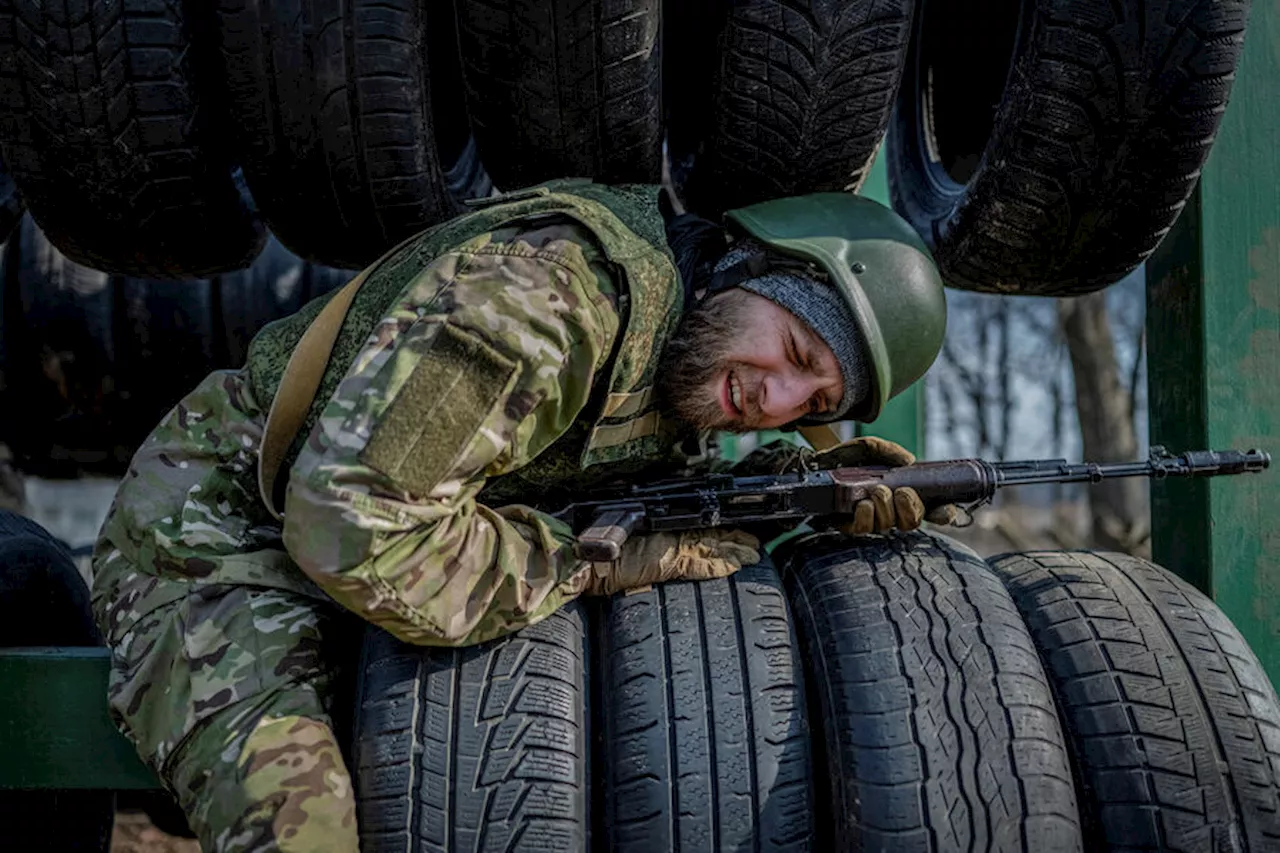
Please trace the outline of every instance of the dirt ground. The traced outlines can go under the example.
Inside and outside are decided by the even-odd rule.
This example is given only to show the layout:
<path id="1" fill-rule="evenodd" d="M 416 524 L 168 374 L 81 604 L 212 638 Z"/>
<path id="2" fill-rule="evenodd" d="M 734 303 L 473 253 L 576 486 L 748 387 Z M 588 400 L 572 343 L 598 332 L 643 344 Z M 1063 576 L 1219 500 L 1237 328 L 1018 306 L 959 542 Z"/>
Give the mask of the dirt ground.
<path id="1" fill-rule="evenodd" d="M 200 846 L 197 841 L 169 836 L 153 826 L 147 815 L 141 812 L 120 811 L 116 815 L 110 849 L 111 853 L 200 853 Z"/>

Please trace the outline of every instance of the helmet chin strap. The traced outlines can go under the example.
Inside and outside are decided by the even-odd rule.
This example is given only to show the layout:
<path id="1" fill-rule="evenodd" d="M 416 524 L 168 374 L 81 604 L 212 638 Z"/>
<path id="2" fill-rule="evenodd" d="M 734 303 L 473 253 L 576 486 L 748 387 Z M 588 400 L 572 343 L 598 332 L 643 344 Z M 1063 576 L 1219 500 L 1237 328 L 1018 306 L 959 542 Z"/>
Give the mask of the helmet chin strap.
<path id="1" fill-rule="evenodd" d="M 756 252 L 748 255 L 743 259 L 711 275 L 699 301 L 704 300 L 716 294 L 737 286 L 746 281 L 763 276 L 772 266 L 770 257 L 765 252 Z"/>
<path id="2" fill-rule="evenodd" d="M 791 272 L 817 280 L 827 279 L 826 273 L 812 264 L 802 260 L 764 251 L 751 253 L 741 260 L 711 275 L 699 301 L 704 300 L 714 295 L 771 272 Z"/>

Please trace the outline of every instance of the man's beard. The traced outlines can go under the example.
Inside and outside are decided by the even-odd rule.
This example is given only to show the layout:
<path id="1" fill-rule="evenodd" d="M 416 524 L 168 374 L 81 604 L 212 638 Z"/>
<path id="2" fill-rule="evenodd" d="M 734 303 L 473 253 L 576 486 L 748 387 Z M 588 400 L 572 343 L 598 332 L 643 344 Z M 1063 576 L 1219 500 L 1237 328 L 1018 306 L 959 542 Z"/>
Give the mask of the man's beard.
<path id="1" fill-rule="evenodd" d="M 733 342 L 747 330 L 745 302 L 730 291 L 702 304 L 683 318 L 661 355 L 656 382 L 657 396 L 669 414 L 697 429 L 743 431 L 750 428 L 744 421 L 727 419 L 720 402 L 720 383 L 735 364 L 728 358 Z M 755 386 L 741 376 L 743 389 L 742 410 L 747 413 L 754 410 Z"/>

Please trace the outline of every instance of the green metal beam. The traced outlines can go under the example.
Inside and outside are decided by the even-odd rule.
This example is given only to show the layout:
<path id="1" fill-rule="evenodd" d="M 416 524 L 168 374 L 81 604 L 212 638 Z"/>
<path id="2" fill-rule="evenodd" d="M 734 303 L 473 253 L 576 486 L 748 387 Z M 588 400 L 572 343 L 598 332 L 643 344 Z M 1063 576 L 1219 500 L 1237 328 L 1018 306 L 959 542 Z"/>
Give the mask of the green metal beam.
<path id="1" fill-rule="evenodd" d="M 1280 144 L 1280 104 L 1275 84 L 1280 78 L 1280 3 L 1255 3 L 1230 105 L 1195 198 L 1148 265 L 1148 321 L 1151 442 L 1172 447 L 1259 447 L 1280 458 Z M 1280 679 L 1280 470 L 1256 476 L 1152 485 L 1153 547 L 1154 558 L 1211 594 L 1248 639 L 1275 683 Z"/>
<path id="2" fill-rule="evenodd" d="M 160 787 L 154 775 L 142 765 L 130 743 L 117 731 L 108 716 L 105 702 L 109 654 L 105 648 L 21 648 L 0 650 L 0 683 L 6 686 L 5 696 L 0 702 L 0 788 L 109 789 L 148 789 Z"/>

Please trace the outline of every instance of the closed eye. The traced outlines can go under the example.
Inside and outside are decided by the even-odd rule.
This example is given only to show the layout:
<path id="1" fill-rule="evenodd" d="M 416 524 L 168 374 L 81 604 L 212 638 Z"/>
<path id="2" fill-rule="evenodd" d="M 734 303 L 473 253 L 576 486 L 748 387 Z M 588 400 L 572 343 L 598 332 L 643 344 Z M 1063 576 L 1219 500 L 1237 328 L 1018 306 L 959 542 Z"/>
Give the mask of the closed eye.
<path id="1" fill-rule="evenodd" d="M 797 368 L 804 369 L 808 369 L 811 363 L 810 358 L 807 353 L 805 358 L 801 358 L 799 347 L 794 333 L 788 334 L 788 357 Z"/>

